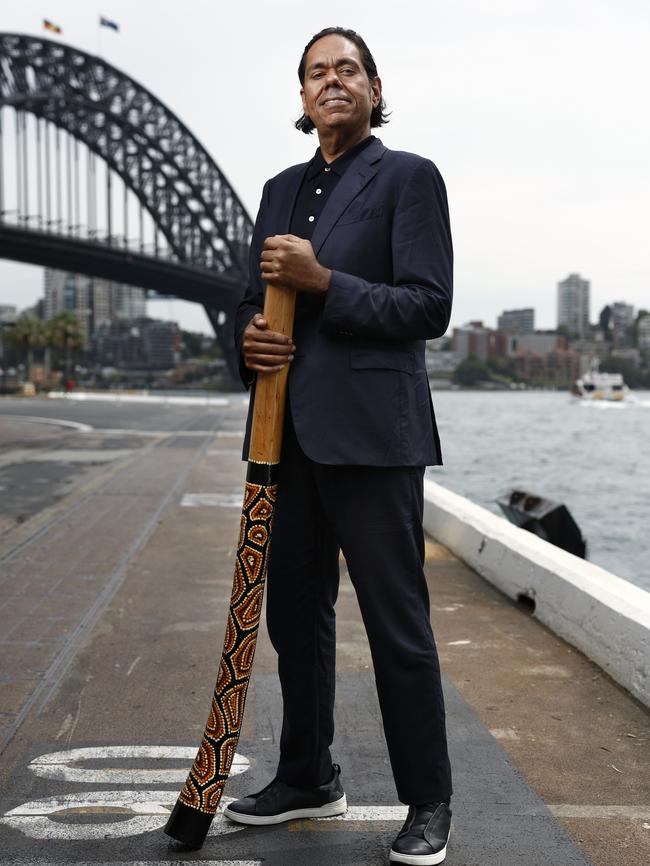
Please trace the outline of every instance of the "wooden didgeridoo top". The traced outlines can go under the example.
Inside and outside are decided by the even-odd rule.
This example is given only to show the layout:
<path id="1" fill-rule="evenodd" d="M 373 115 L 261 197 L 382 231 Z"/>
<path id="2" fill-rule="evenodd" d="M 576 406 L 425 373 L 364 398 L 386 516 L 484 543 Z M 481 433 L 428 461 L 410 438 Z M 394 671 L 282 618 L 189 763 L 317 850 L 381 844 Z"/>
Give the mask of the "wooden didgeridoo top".
<path id="1" fill-rule="evenodd" d="M 272 374 L 266 373 L 257 375 L 255 391 L 250 444 L 248 461 L 253 463 L 278 464 L 280 459 L 285 408 L 287 379 L 290 365 L 286 364 L 280 372 Z M 267 320 L 269 330 L 292 336 L 294 320 L 296 291 L 268 283 L 266 291 L 263 317 Z"/>

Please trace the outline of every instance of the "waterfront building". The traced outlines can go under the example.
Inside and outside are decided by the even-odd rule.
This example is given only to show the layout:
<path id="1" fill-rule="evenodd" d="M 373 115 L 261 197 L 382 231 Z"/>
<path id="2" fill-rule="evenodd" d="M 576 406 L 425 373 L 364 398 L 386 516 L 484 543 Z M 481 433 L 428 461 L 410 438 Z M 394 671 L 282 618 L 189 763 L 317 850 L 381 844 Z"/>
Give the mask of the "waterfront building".
<path id="1" fill-rule="evenodd" d="M 129 321 L 134 321 L 138 319 L 145 318 L 147 314 L 147 308 L 146 293 L 143 289 L 127 285 L 116 283 L 112 283 L 113 290 L 112 303 L 112 317 L 122 320 Z"/>
<path id="2" fill-rule="evenodd" d="M 535 330 L 534 325 L 535 313 L 534 308 L 524 308 L 520 309 L 504 310 L 498 318 L 497 327 L 498 331 L 506 331 L 515 334 L 532 334 Z"/>
<path id="3" fill-rule="evenodd" d="M 565 327 L 571 335 L 576 335 L 584 339 L 589 334 L 590 306 L 590 281 L 581 278 L 579 274 L 575 273 L 570 275 L 564 280 L 559 282 L 557 286 L 557 319 L 558 327 Z"/>
<path id="4" fill-rule="evenodd" d="M 638 348 L 643 352 L 650 352 L 650 314 L 641 317 L 638 323 L 638 330 L 637 334 Z"/>
<path id="5" fill-rule="evenodd" d="M 559 348 L 566 349 L 566 342 L 565 338 L 554 333 L 532 333 L 528 334 L 518 334 L 508 335 L 506 352 L 509 357 L 520 353 L 545 354 L 551 352 Z"/>
<path id="6" fill-rule="evenodd" d="M 150 319 L 145 317 L 131 322 L 117 318 L 100 326 L 94 336 L 93 344 L 95 360 L 100 366 L 142 371 L 170 369 L 176 365 L 180 358 L 181 334 L 177 322 Z"/>
<path id="7" fill-rule="evenodd" d="M 576 340 L 571 341 L 571 349 L 579 354 L 581 359 L 581 367 L 580 376 L 592 370 L 610 355 L 610 343 L 606 341 L 602 331 L 597 330 L 594 335 L 594 339 Z"/>
<path id="8" fill-rule="evenodd" d="M 115 283 L 105 279 L 46 268 L 44 272 L 44 315 L 46 319 L 52 318 L 65 309 L 75 313 L 79 321 L 84 340 L 84 346 L 88 348 L 98 329 L 114 320 L 130 321 L 146 316 L 146 297 L 143 289 Z"/>
<path id="9" fill-rule="evenodd" d="M 426 369 L 428 375 L 434 378 L 450 378 L 461 360 L 457 352 L 446 350 L 440 350 L 438 351 L 427 351 L 425 358 Z"/>
<path id="10" fill-rule="evenodd" d="M 472 355 L 484 362 L 493 358 L 505 356 L 508 334 L 485 327 L 482 321 L 472 321 L 460 327 L 453 328 L 451 349 L 457 355 L 459 362 Z"/>
<path id="11" fill-rule="evenodd" d="M 581 372 L 581 359 L 579 353 L 572 350 L 558 349 L 545 354 L 521 353 L 512 357 L 513 371 L 533 384 L 550 387 L 561 388 L 571 388 Z"/>
<path id="12" fill-rule="evenodd" d="M 610 357 L 617 358 L 627 362 L 637 370 L 641 365 L 641 353 L 639 349 L 634 347 L 623 347 L 612 349 Z"/>
<path id="13" fill-rule="evenodd" d="M 16 321 L 17 317 L 17 309 L 14 305 L 0 304 L 0 324 L 12 324 Z"/>
<path id="14" fill-rule="evenodd" d="M 614 344 L 619 347 L 631 343 L 632 328 L 633 328 L 635 316 L 635 307 L 622 301 L 618 301 L 610 304 L 611 314 L 610 324 L 613 336 Z"/>

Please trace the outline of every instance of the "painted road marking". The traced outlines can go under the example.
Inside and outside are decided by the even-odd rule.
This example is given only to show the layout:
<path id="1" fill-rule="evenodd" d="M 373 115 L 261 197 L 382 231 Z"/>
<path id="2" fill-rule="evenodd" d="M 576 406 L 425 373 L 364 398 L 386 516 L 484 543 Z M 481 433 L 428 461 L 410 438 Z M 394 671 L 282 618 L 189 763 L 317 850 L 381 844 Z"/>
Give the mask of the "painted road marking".
<path id="1" fill-rule="evenodd" d="M 181 500 L 181 506 L 186 507 L 213 507 L 236 508 L 242 508 L 243 492 L 238 488 L 236 493 L 188 493 L 184 494 Z"/>
<path id="2" fill-rule="evenodd" d="M 54 450 L 41 451 L 28 456 L 24 458 L 23 462 L 53 462 L 76 463 L 103 463 L 121 459 L 134 454 L 134 449 L 99 449 L 95 450 L 83 449 L 52 449 Z"/>
<path id="3" fill-rule="evenodd" d="M 74 866 L 177 866 L 182 861 L 176 860 L 74 860 Z M 264 860 L 196 860 L 203 866 L 262 866 Z M 0 860 L 0 866 L 70 866 L 70 861 L 65 864 L 51 860 L 30 860 Z"/>
<path id="4" fill-rule="evenodd" d="M 345 814 L 326 818 L 308 819 L 323 822 L 338 821 L 349 822 L 381 822 L 392 821 L 404 823 L 409 807 L 400 805 L 401 806 L 349 806 Z"/>
<path id="5" fill-rule="evenodd" d="M 160 860 L 152 861 L 128 861 L 124 860 L 116 861 L 74 861 L 74 866 L 178 866 L 179 860 L 169 861 Z M 259 860 L 199 860 L 200 866 L 262 866 L 263 861 Z M 29 859 L 29 866 L 65 866 L 61 862 L 38 860 Z M 26 862 L 23 858 L 22 860 L 4 860 L 0 861 L 0 866 L 26 866 Z"/>
<path id="6" fill-rule="evenodd" d="M 10 810 L 0 819 L 0 823 L 19 831 L 29 838 L 41 840 L 74 840 L 113 839 L 130 837 L 162 829 L 177 799 L 179 787 L 169 790 L 112 790 L 77 792 L 28 801 Z M 139 760 L 159 761 L 175 759 L 188 763 L 195 757 L 196 747 L 132 745 L 76 748 L 44 754 L 33 759 L 28 766 L 33 773 L 42 778 L 72 783 L 103 783 L 136 785 L 162 783 L 180 785 L 186 779 L 187 768 L 94 766 L 90 767 L 79 766 L 85 762 Z M 403 822 L 408 808 L 401 806 L 350 806 L 344 815 L 316 820 L 310 829 L 326 828 L 322 822 Z M 210 835 L 220 836 L 238 832 L 246 827 L 226 819 L 221 811 L 235 798 L 224 797 L 210 828 Z M 231 773 L 236 775 L 247 771 L 251 763 L 246 757 L 237 753 L 233 760 Z"/>
<path id="7" fill-rule="evenodd" d="M 94 432 L 104 435 L 122 435 L 135 437 L 170 438 L 178 438 L 216 436 L 220 435 L 216 430 L 189 430 L 179 429 L 157 430 L 150 430 L 127 428 L 109 428 L 99 427 L 94 429 Z M 225 435 L 231 436 L 229 432 L 221 435 Z"/>
<path id="8" fill-rule="evenodd" d="M 187 776 L 188 768 L 196 754 L 196 747 L 152 746 L 138 745 L 136 746 L 106 746 L 95 748 L 81 748 L 44 754 L 32 760 L 28 768 L 39 777 L 77 783 L 138 784 L 173 783 L 183 784 Z M 165 759 L 182 759 L 188 763 L 184 768 L 116 768 L 108 766 L 87 768 L 75 766 L 78 762 L 117 759 L 150 759 L 159 761 Z M 236 752 L 230 772 L 233 776 L 248 771 L 250 764 L 249 759 Z"/>
<path id="9" fill-rule="evenodd" d="M 68 420 L 15 414 L 10 413 L 8 414 L 0 414 L 0 417 L 8 418 L 15 421 L 26 421 L 45 424 L 74 429 L 79 432 L 89 432 L 93 431 L 93 427 L 89 425 L 82 423 Z"/>
<path id="10" fill-rule="evenodd" d="M 95 791 L 69 794 L 25 802 L 7 812 L 0 822 L 32 839 L 68 840 L 87 841 L 95 839 L 105 840 L 129 837 L 163 829 L 178 796 L 178 788 L 171 791 L 158 790 L 146 791 Z M 219 812 L 213 820 L 209 833 L 218 836 L 227 835 L 244 829 L 244 825 L 232 823 Z M 75 823 L 75 818 L 82 815 L 86 819 L 94 814 L 103 819 L 113 814 L 118 820 L 98 823 Z M 223 808 L 232 802 L 234 798 L 222 798 Z"/>
<path id="11" fill-rule="evenodd" d="M 0 822 L 32 839 L 47 840 L 83 840 L 125 838 L 162 829 L 179 794 L 177 789 L 171 791 L 96 791 L 70 794 L 29 801 L 7 812 Z M 345 815 L 315 819 L 314 829 L 324 822 L 404 822 L 407 811 L 406 807 L 351 806 Z M 220 811 L 235 799 L 223 797 L 219 811 L 211 824 L 209 834 L 215 836 L 227 835 L 243 830 L 247 826 L 229 821 Z M 95 815 L 104 819 L 96 824 L 87 823 L 88 817 Z M 117 821 L 105 821 L 106 816 L 116 815 Z M 75 819 L 82 815 L 87 820 L 76 824 Z"/>

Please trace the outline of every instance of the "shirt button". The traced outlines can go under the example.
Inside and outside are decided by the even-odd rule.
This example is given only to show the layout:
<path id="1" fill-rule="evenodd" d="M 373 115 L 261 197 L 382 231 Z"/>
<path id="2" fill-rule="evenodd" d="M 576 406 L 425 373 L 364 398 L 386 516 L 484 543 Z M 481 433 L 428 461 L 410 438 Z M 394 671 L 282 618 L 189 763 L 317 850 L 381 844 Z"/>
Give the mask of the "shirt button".
<path id="1" fill-rule="evenodd" d="M 311 222 L 309 223 L 314 222 L 315 218 L 313 215 L 311 216 L 309 216 L 308 221 Z"/>
<path id="2" fill-rule="evenodd" d="M 331 168 L 329 167 L 325 167 L 324 170 L 326 172 L 330 172 L 331 170 Z"/>
<path id="3" fill-rule="evenodd" d="M 317 188 L 315 191 L 317 195 L 320 195 L 322 193 L 322 189 L 321 188 Z"/>

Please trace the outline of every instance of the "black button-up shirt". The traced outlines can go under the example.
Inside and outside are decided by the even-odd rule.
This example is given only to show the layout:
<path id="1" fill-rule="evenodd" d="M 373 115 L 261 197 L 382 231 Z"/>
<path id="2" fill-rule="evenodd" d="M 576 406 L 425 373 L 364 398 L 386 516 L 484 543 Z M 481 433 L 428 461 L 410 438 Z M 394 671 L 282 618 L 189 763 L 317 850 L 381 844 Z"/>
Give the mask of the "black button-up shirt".
<path id="1" fill-rule="evenodd" d="M 328 200 L 336 186 L 355 157 L 374 140 L 375 136 L 369 136 L 348 150 L 329 165 L 324 159 L 319 148 L 307 168 L 297 196 L 290 224 L 289 233 L 311 241 L 317 222 Z M 299 330 L 299 324 L 303 319 L 320 314 L 325 299 L 298 291 L 296 300 L 294 333 Z"/>
<path id="2" fill-rule="evenodd" d="M 290 225 L 290 233 L 299 237 L 311 240 L 318 220 L 331 194 L 354 158 L 376 138 L 371 135 L 348 150 L 330 164 L 326 163 L 319 148 L 308 166 L 298 193 Z"/>

